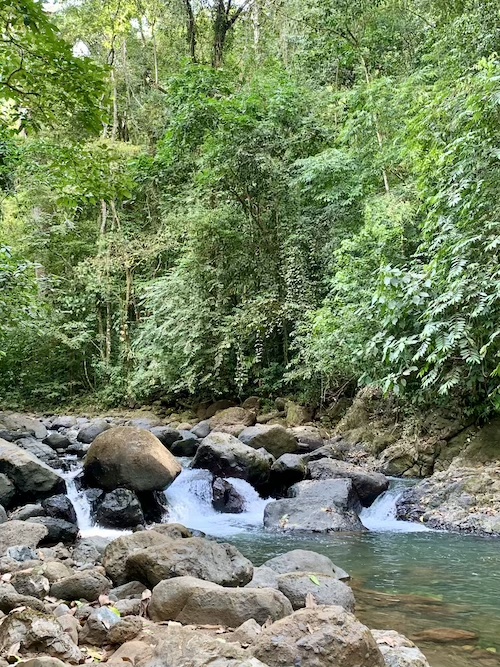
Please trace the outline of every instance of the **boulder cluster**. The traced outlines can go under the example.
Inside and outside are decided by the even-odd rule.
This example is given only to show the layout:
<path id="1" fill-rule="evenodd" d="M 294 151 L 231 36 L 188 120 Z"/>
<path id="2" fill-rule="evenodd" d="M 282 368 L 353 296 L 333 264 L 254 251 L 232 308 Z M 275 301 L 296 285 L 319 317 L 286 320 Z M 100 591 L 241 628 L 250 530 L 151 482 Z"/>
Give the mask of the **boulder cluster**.
<path id="1" fill-rule="evenodd" d="M 355 597 L 347 582 L 350 576 L 325 556 L 309 551 L 297 550 L 272 558 L 257 568 L 232 545 L 194 536 L 185 526 L 170 524 L 153 525 L 150 530 L 127 534 L 111 541 L 102 537 L 80 538 L 72 545 L 40 546 L 48 532 L 42 524 L 9 520 L 0 526 L 0 667 L 14 662 L 30 667 L 47 667 L 104 662 L 112 667 L 267 667 L 338 667 L 429 667 L 425 657 L 410 640 L 394 632 L 371 631 L 355 617 Z"/>

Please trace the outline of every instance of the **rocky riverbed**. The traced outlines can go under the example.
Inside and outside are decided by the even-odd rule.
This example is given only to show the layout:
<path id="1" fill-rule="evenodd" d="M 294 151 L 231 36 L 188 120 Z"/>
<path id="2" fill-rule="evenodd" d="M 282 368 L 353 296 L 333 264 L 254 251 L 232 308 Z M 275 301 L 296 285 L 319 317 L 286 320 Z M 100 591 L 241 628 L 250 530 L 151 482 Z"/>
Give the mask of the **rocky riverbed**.
<path id="1" fill-rule="evenodd" d="M 214 511 L 237 515 L 245 512 L 248 501 L 241 489 L 243 483 L 272 499 L 266 505 L 263 522 L 267 530 L 279 535 L 363 534 L 367 529 L 359 517 L 390 485 L 383 472 L 389 471 L 387 447 L 377 453 L 369 443 L 359 442 L 347 428 L 346 440 L 310 421 L 311 415 L 294 403 L 272 413 L 261 414 L 256 400 L 240 406 L 208 405 L 203 415 L 161 419 L 149 414 L 91 419 L 60 415 L 43 419 L 0 412 L 0 613 L 0 654 L 9 662 L 43 658 L 48 667 L 85 662 L 202 667 L 207 664 L 262 666 L 268 665 L 425 667 L 428 663 L 418 648 L 404 636 L 390 631 L 371 631 L 356 618 L 356 600 L 342 565 L 310 550 L 294 550 L 255 567 L 237 548 L 172 522 L 176 512 L 164 490 L 172 486 L 188 456 L 191 469 L 208 475 L 210 499 Z M 456 462 L 410 490 L 400 499 L 398 513 L 411 520 L 482 534 L 499 532 L 494 464 L 464 474 Z M 82 502 L 88 523 L 129 532 L 117 538 L 81 536 Z M 440 512 L 447 502 L 449 520 L 443 521 Z"/>

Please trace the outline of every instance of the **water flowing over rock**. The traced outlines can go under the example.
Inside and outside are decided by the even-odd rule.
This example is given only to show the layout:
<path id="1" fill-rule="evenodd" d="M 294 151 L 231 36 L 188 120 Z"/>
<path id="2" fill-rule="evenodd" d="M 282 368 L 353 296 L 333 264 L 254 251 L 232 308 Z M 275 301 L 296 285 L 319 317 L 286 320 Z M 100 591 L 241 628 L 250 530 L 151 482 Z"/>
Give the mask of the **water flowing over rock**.
<path id="1" fill-rule="evenodd" d="M 148 431 L 130 427 L 115 427 L 104 432 L 94 440 L 87 454 L 84 465 L 85 480 L 88 484 L 107 490 L 112 490 L 122 487 L 135 491 L 147 491 L 162 490 L 168 487 L 182 470 L 181 466 L 156 437 Z"/>
<path id="2" fill-rule="evenodd" d="M 160 582 L 153 590 L 149 611 L 151 618 L 156 621 L 173 620 L 186 624 L 210 624 L 214 623 L 229 627 L 236 627 L 252 618 L 262 625 L 268 618 L 276 620 L 293 612 L 290 603 L 282 593 L 273 589 L 232 588 L 228 589 L 211 582 L 203 581 L 193 577 L 187 576 Z"/>
<path id="3" fill-rule="evenodd" d="M 290 488 L 290 493 L 293 497 L 271 502 L 267 505 L 264 514 L 264 526 L 275 530 L 292 531 L 325 532 L 350 531 L 364 531 L 365 529 L 356 513 L 355 508 L 359 502 L 350 479 L 337 479 L 333 480 L 299 482 Z"/>
<path id="4" fill-rule="evenodd" d="M 268 484 L 271 466 L 274 461 L 273 457 L 264 450 L 257 450 L 244 444 L 232 435 L 224 433 L 212 432 L 202 440 L 192 463 L 192 467 L 207 469 L 215 475 L 221 477 L 234 477 L 244 479 L 249 482 L 257 489 L 264 487 Z"/>
<path id="5" fill-rule="evenodd" d="M 289 667 L 296 664 L 305 667 L 341 666 L 346 667 L 385 667 L 385 662 L 369 629 L 358 621 L 354 616 L 339 606 L 320 606 L 312 608 L 299 610 L 265 628 L 255 641 L 251 648 L 253 654 L 271 667 Z"/>

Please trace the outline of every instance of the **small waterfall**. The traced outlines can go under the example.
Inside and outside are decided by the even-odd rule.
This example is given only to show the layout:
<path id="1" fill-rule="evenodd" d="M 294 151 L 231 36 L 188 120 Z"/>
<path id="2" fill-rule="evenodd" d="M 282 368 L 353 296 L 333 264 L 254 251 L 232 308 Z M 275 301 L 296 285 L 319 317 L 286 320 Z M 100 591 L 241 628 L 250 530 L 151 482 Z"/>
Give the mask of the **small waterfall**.
<path id="1" fill-rule="evenodd" d="M 213 475 L 207 470 L 186 468 L 166 491 L 165 495 L 170 508 L 166 522 L 171 523 L 181 523 L 192 529 L 199 530 L 216 537 L 223 537 L 238 534 L 251 528 L 262 527 L 264 509 L 269 500 L 263 500 L 249 483 L 241 479 L 231 478 L 227 479 L 245 499 L 245 511 L 240 514 L 229 514 L 216 512 L 212 505 L 212 485 Z"/>
<path id="2" fill-rule="evenodd" d="M 376 499 L 376 501 L 368 508 L 364 508 L 360 514 L 360 518 L 365 527 L 374 532 L 424 532 L 430 530 L 422 524 L 396 519 L 396 506 L 397 502 L 406 489 L 415 483 L 411 480 L 406 480 L 392 477 L 389 489 Z"/>
<path id="3" fill-rule="evenodd" d="M 76 477 L 81 473 L 81 469 L 76 468 L 63 474 L 66 484 L 67 495 L 74 507 L 77 517 L 78 527 L 82 533 L 92 527 L 91 512 L 90 504 L 84 491 L 77 488 Z"/>

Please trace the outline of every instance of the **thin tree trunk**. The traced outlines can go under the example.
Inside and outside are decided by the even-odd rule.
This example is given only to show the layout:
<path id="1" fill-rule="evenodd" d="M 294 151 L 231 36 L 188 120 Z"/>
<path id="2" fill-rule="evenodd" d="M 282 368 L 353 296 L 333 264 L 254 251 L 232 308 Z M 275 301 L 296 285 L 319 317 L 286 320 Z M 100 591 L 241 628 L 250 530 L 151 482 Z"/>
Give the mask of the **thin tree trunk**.
<path id="1" fill-rule="evenodd" d="M 113 113 L 113 122 L 112 126 L 111 139 L 116 140 L 118 132 L 118 109 L 117 90 L 116 79 L 113 66 L 112 65 L 111 72 L 111 85 L 112 91 Z"/>
<path id="2" fill-rule="evenodd" d="M 372 111 L 371 113 L 375 129 L 378 144 L 381 151 L 383 150 L 383 137 L 380 128 L 378 117 L 375 111 Z M 369 87 L 371 83 L 371 80 L 366 62 L 363 56 L 360 56 L 365 76 L 365 81 Z M 385 168 L 382 168 L 382 173 L 385 191 L 389 194 L 390 189 L 387 172 Z M 370 97 L 371 100 L 371 94 Z"/>
<path id="3" fill-rule="evenodd" d="M 153 23 L 151 27 L 152 42 L 153 48 L 153 54 L 154 76 L 154 81 L 156 87 L 159 82 L 158 58 L 157 44 L 156 40 L 155 23 Z"/>

